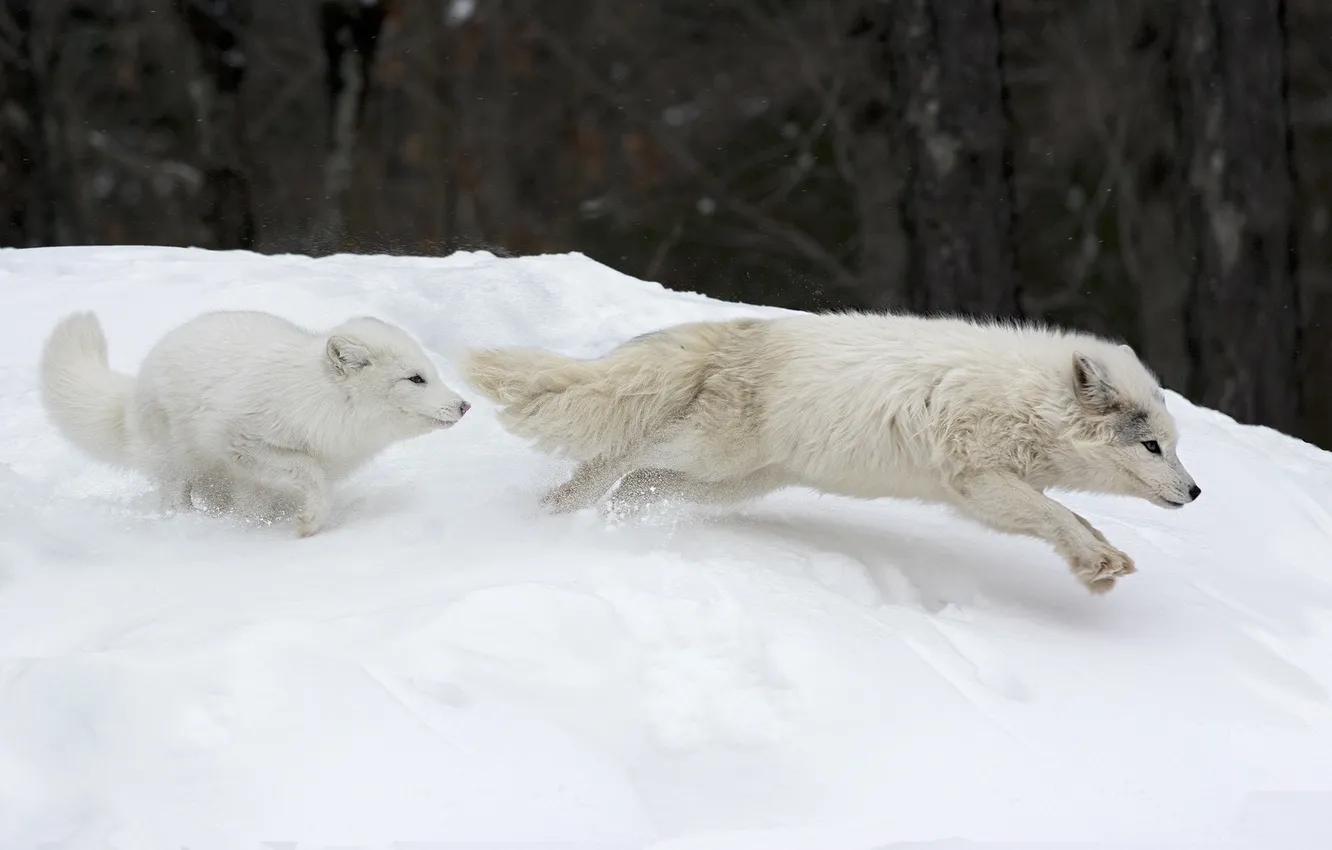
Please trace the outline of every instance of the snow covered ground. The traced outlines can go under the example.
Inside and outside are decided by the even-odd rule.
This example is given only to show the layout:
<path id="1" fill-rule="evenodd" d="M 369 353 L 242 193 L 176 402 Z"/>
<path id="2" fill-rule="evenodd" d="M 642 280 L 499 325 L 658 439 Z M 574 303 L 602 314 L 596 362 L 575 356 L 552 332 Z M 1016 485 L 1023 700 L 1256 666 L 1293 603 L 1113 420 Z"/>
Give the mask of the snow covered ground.
<path id="1" fill-rule="evenodd" d="M 540 516 L 535 498 L 568 469 L 501 432 L 488 405 L 460 381 L 450 359 L 460 345 L 523 343 L 591 356 L 636 333 L 687 319 L 771 312 L 667 291 L 573 255 L 502 259 L 481 252 L 436 259 L 338 256 L 319 260 L 141 247 L 0 251 L 0 847 L 117 848 L 528 847 L 798 850 L 887 847 L 1249 847 L 1279 850 L 1332 845 L 1332 454 L 1168 397 L 1183 432 L 1182 456 L 1206 494 L 1179 513 L 1116 498 L 1067 497 L 1140 567 L 1105 598 L 1089 596 L 1045 545 L 993 534 L 932 508 L 785 492 L 735 511 L 682 511 L 649 524 L 609 526 L 593 515 Z M 68 310 L 96 309 L 110 338 L 112 365 L 129 372 L 162 332 L 206 308 L 262 308 L 318 328 L 362 312 L 404 324 L 437 356 L 445 378 L 477 405 L 459 427 L 398 446 L 340 489 L 330 530 L 301 541 L 288 525 L 258 526 L 202 515 L 161 517 L 145 481 L 91 463 L 57 437 L 37 402 L 35 363 L 46 332 Z"/>

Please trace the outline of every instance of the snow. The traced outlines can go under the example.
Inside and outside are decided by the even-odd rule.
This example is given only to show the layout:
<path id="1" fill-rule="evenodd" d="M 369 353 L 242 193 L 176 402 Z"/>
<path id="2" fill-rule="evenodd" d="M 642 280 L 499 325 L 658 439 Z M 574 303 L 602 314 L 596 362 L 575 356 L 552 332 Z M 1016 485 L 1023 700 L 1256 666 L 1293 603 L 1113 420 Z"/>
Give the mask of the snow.
<path id="1" fill-rule="evenodd" d="M 785 492 L 737 509 L 679 510 L 639 525 L 608 525 L 594 514 L 542 516 L 535 499 L 569 468 L 507 435 L 451 365 L 460 346 L 528 344 L 590 357 L 635 334 L 678 321 L 777 312 L 672 292 L 571 254 L 503 259 L 481 252 L 440 258 L 304 257 L 126 247 L 0 251 L 0 848 L 514 847 L 801 850 L 885 847 L 1255 847 L 1332 847 L 1332 455 L 1168 395 L 1184 436 L 1180 453 L 1206 493 L 1178 513 L 1117 497 L 1061 496 L 1136 559 L 1140 571 L 1103 598 L 1086 594 L 1046 545 L 991 533 L 932 507 Z M 368 313 L 405 325 L 435 354 L 446 379 L 477 406 L 457 428 L 397 446 L 339 490 L 330 529 L 303 541 L 288 527 L 203 515 L 160 516 L 146 481 L 89 462 L 57 436 L 39 409 L 34 364 L 52 323 L 72 309 L 96 309 L 110 337 L 112 365 L 129 372 L 161 333 L 203 309 L 263 308 L 315 327 Z"/>

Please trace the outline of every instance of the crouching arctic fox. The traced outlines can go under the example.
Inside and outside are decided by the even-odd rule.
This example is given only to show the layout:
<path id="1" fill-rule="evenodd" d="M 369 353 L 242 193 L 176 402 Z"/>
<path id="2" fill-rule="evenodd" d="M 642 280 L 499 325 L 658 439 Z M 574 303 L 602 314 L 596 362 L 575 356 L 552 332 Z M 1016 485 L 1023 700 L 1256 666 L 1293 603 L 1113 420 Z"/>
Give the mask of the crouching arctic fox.
<path id="1" fill-rule="evenodd" d="M 530 348 L 470 351 L 464 370 L 470 383 L 499 406 L 502 426 L 543 450 L 580 460 L 570 480 L 549 492 L 542 502 L 557 513 L 592 506 L 618 481 L 615 500 L 638 501 L 665 495 L 697 502 L 729 503 L 792 485 L 859 498 L 893 497 L 943 503 L 1000 532 L 1048 540 L 1090 592 L 1105 593 L 1136 567 L 1085 519 L 1044 494 L 1045 488 L 1134 496 L 1173 509 L 1197 499 L 1201 491 L 1176 455 L 1177 431 L 1157 381 L 1130 349 L 1086 334 L 957 319 L 852 313 L 688 323 L 642 335 L 595 360 L 581 361 Z"/>
<path id="2" fill-rule="evenodd" d="M 330 507 L 330 487 L 392 443 L 453 426 L 470 406 L 444 383 L 420 346 L 401 329 L 373 318 L 355 318 L 320 336 L 276 316 L 248 310 L 204 313 L 169 332 L 147 354 L 136 378 L 117 373 L 108 368 L 107 343 L 97 318 L 87 311 L 68 316 L 57 325 L 46 342 L 40 367 L 42 400 L 50 418 L 68 440 L 99 461 L 148 474 L 160 485 L 163 509 L 190 509 L 195 491 L 224 507 L 242 500 L 258 511 L 289 501 L 297 507 L 297 531 L 304 538 L 324 526 Z"/>

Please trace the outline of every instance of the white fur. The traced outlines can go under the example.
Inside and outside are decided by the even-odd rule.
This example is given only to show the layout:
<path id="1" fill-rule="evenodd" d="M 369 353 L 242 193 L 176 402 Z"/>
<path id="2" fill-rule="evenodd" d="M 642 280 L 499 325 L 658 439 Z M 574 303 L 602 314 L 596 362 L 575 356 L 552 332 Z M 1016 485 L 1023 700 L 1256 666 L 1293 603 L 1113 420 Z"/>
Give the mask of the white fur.
<path id="1" fill-rule="evenodd" d="M 469 382 L 500 406 L 500 421 L 511 432 L 581 461 L 571 479 L 542 500 L 557 512 L 591 506 L 619 480 L 616 499 L 640 503 L 656 494 L 723 503 L 794 485 L 860 498 L 896 497 L 943 503 L 998 531 L 1035 536 L 1052 544 L 1090 591 L 1104 592 L 1135 566 L 1083 518 L 1043 494 L 1047 488 L 1136 496 L 1170 508 L 1192 501 L 1199 492 L 1176 454 L 1177 432 L 1157 381 L 1130 349 L 1088 335 L 1028 326 L 977 323 L 960 319 L 856 314 L 830 314 L 683 324 L 630 340 L 599 360 L 579 361 L 542 351 L 515 349 L 470 352 L 465 369 Z M 1156 455 L 1144 443 L 1152 439 L 1160 445 Z"/>
<path id="2" fill-rule="evenodd" d="M 303 537 L 321 529 L 330 508 L 329 488 L 392 443 L 453 425 L 470 406 L 443 382 L 422 348 L 401 329 L 373 318 L 353 318 L 326 334 L 315 334 L 276 316 L 254 311 L 204 313 L 169 332 L 154 346 L 133 378 L 109 370 L 106 341 L 96 316 L 87 312 L 70 315 L 57 325 L 45 344 L 41 366 L 42 401 L 49 415 L 64 436 L 95 459 L 150 475 L 161 486 L 164 509 L 189 509 L 195 490 L 224 506 L 241 497 L 269 506 L 294 498 L 299 506 L 298 530 Z"/>

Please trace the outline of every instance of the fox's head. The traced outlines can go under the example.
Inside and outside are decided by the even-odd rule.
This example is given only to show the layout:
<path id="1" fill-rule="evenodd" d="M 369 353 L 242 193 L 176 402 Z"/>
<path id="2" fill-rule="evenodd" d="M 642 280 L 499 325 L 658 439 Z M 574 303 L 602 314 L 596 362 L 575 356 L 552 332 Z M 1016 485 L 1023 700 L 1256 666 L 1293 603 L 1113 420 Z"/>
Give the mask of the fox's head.
<path id="1" fill-rule="evenodd" d="M 409 437 L 453 426 L 471 406 L 442 380 L 435 367 L 420 345 L 401 329 L 373 318 L 361 317 L 346 322 L 331 333 L 326 342 L 326 356 L 333 378 L 372 420 L 372 425 L 398 437 Z"/>
<path id="2" fill-rule="evenodd" d="M 1178 431 L 1158 382 L 1130 348 L 1123 346 L 1075 353 L 1070 364 L 1069 379 L 1077 413 L 1073 437 L 1078 465 L 1088 486 L 1101 491 L 1139 497 L 1165 508 L 1177 509 L 1197 499 L 1202 492 L 1177 455 Z"/>

